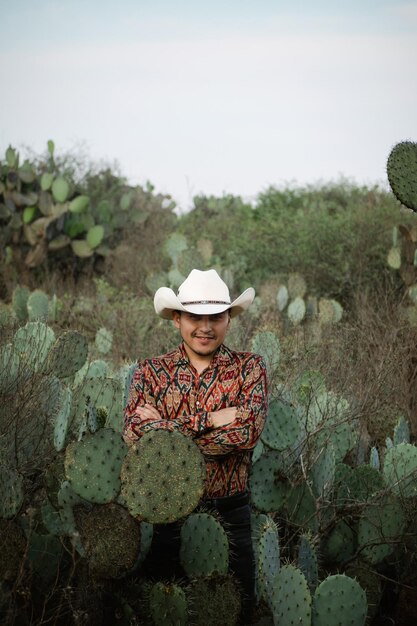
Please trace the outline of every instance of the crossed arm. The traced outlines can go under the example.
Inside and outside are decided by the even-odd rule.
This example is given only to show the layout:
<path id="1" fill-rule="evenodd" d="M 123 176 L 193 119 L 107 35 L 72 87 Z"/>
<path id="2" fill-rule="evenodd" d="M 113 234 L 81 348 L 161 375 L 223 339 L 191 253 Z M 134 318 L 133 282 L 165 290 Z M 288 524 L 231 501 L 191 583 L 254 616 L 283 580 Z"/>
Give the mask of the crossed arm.
<path id="1" fill-rule="evenodd" d="M 209 419 L 209 423 L 211 423 L 212 428 L 219 428 L 227 425 L 231 423 L 235 420 L 237 408 L 235 407 L 229 407 L 208 413 Z M 146 403 L 142 406 L 137 406 L 134 412 L 142 421 L 151 421 L 155 422 L 159 420 L 162 421 L 162 416 L 154 406 Z"/>
<path id="2" fill-rule="evenodd" d="M 132 382 L 129 400 L 124 412 L 125 423 L 124 430 L 124 437 L 127 442 L 134 442 L 147 432 L 158 429 L 175 430 L 193 438 L 204 454 L 210 456 L 224 455 L 237 449 L 248 450 L 254 447 L 263 429 L 267 411 L 267 394 L 266 371 L 262 358 L 254 355 L 246 366 L 243 378 L 243 382 L 236 399 L 235 405 L 213 411 L 201 410 L 193 415 L 180 415 L 166 420 L 156 407 L 155 402 L 143 371 L 140 366 Z"/>

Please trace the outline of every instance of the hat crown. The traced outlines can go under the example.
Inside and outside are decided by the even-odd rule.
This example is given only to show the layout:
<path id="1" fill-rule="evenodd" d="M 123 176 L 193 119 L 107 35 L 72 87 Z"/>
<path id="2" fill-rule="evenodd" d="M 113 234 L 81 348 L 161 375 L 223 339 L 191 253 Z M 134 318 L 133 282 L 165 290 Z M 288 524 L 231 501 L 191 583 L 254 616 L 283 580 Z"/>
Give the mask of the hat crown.
<path id="1" fill-rule="evenodd" d="M 217 272 L 213 269 L 204 271 L 193 269 L 185 281 L 179 286 L 178 293 L 178 298 L 182 304 L 211 303 L 226 304 L 231 304 L 229 289 Z"/>

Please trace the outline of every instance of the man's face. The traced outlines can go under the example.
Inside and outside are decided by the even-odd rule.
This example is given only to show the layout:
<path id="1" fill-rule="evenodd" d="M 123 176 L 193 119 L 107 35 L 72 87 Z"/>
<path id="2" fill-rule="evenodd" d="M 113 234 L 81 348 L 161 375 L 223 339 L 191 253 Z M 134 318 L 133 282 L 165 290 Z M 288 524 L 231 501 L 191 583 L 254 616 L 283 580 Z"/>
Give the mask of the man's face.
<path id="1" fill-rule="evenodd" d="M 224 340 L 230 323 L 230 318 L 229 311 L 225 311 L 219 314 L 211 315 L 197 315 L 185 312 L 181 312 L 174 311 L 173 316 L 174 325 L 179 329 L 185 345 L 187 353 L 191 360 L 194 355 L 211 358 L 214 353 Z"/>

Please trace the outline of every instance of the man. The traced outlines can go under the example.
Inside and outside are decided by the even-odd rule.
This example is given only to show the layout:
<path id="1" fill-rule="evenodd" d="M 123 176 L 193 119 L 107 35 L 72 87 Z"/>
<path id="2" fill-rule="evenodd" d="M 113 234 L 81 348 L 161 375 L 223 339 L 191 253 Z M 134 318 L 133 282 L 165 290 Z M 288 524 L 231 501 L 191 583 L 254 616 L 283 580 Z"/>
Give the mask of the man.
<path id="1" fill-rule="evenodd" d="M 261 433 L 267 413 L 267 382 L 265 366 L 261 356 L 248 352 L 236 352 L 229 349 L 223 343 L 232 318 L 246 310 L 253 301 L 256 292 L 250 287 L 231 303 L 228 287 L 215 270 L 201 271 L 194 269 L 180 286 L 177 295 L 166 286 L 157 290 L 154 299 L 155 312 L 165 319 L 171 319 L 184 340 L 178 348 L 160 357 L 148 359 L 138 364 L 133 377 L 128 401 L 124 413 L 124 437 L 127 442 L 134 442 L 147 432 L 157 429 L 176 430 L 192 438 L 199 447 L 205 458 L 207 471 L 203 505 L 218 512 L 225 523 L 232 548 L 230 566 L 242 587 L 244 613 L 252 610 L 254 602 L 254 560 L 251 539 L 249 497 L 247 487 L 251 453 Z M 154 528 L 153 546 L 148 561 L 148 573 L 166 577 L 182 574 L 178 559 L 179 534 L 177 523 Z"/>

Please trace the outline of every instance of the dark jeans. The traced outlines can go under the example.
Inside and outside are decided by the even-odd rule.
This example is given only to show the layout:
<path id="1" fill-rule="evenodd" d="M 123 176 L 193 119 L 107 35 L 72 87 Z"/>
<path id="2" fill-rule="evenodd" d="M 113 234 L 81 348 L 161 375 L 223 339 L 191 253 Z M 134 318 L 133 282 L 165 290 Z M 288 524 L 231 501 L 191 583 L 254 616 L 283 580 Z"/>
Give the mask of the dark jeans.
<path id="1" fill-rule="evenodd" d="M 255 565 L 251 535 L 251 514 L 248 493 L 241 493 L 229 497 L 203 501 L 204 510 L 218 512 L 228 536 L 230 548 L 229 555 L 229 568 L 240 585 L 242 594 L 242 624 L 250 621 L 255 605 Z M 179 560 L 180 532 L 181 527 L 178 521 L 171 524 L 155 525 L 151 550 L 144 564 L 145 574 L 152 578 L 163 579 L 182 578 L 186 577 Z"/>

